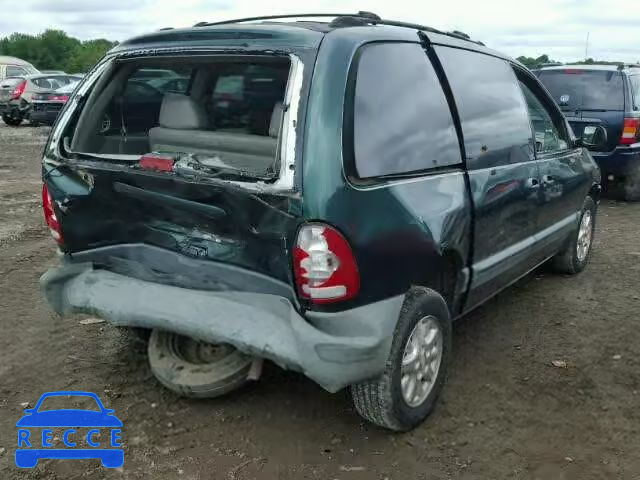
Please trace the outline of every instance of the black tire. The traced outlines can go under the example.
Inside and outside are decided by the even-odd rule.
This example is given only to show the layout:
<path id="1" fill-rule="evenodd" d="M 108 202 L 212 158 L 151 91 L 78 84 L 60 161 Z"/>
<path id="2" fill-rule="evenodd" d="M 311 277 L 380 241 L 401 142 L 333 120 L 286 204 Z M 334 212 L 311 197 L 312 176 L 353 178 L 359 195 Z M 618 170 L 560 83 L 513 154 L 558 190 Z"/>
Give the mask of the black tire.
<path id="1" fill-rule="evenodd" d="M 391 349 L 384 372 L 377 378 L 351 386 L 351 392 L 356 410 L 365 419 L 379 426 L 396 431 L 407 431 L 417 426 L 425 420 L 432 411 L 446 381 L 451 355 L 451 345 L 452 331 L 449 310 L 443 298 L 435 291 L 421 287 L 413 287 L 406 296 L 394 334 Z M 401 385 L 401 371 L 406 345 L 415 326 L 425 317 L 434 318 L 442 334 L 442 356 L 433 387 L 421 404 L 411 407 L 404 398 Z"/>
<path id="2" fill-rule="evenodd" d="M 3 116 L 2 114 L 2 119 L 6 125 L 16 127 L 18 126 L 22 123 L 23 119 L 19 117 L 18 118 L 7 116 L 9 115 L 4 114 Z"/>
<path id="3" fill-rule="evenodd" d="M 552 269 L 557 273 L 573 275 L 579 273 L 584 270 L 590 258 L 595 230 L 597 206 L 594 200 L 591 196 L 587 196 L 583 204 L 578 227 L 562 251 L 552 258 L 551 263 Z M 588 211 L 591 215 L 592 220 L 591 225 L 591 237 L 587 254 L 581 259 L 578 254 L 578 246 L 580 226 Z"/>
<path id="4" fill-rule="evenodd" d="M 217 345 L 207 344 L 173 333 L 157 330 L 153 330 L 149 339 L 148 348 L 148 354 L 151 370 L 158 380 L 167 388 L 185 397 L 198 398 L 211 398 L 223 395 L 242 386 L 246 382 L 253 359 L 229 345 L 223 344 Z M 201 356 L 197 352 L 200 348 L 213 349 L 220 349 L 218 355 Z"/>
<path id="5" fill-rule="evenodd" d="M 625 180 L 623 187 L 623 197 L 625 201 L 640 201 L 640 166 L 639 164 L 635 171 L 629 172 Z"/>

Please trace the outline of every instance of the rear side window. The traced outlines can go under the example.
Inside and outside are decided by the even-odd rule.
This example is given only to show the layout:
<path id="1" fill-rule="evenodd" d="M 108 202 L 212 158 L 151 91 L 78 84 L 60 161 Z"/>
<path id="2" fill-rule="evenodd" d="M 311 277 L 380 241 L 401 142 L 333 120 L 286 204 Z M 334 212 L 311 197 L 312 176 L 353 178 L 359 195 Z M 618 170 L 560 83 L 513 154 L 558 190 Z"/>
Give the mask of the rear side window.
<path id="1" fill-rule="evenodd" d="M 633 98 L 633 104 L 634 110 L 640 110 L 640 76 L 632 76 L 629 77 L 631 85 Z"/>
<path id="2" fill-rule="evenodd" d="M 622 74 L 617 71 L 601 71 L 566 68 L 557 70 L 542 70 L 539 74 L 540 81 L 544 84 L 560 107 L 566 110 L 624 110 L 624 91 Z"/>
<path id="3" fill-rule="evenodd" d="M 467 158 L 469 168 L 476 169 L 517 163 L 531 160 L 533 156 L 532 145 L 532 134 L 527 108 L 516 77 L 510 65 L 502 59 L 470 51 L 439 46 L 436 50 L 442 63 L 452 89 L 461 120 Z"/>
<path id="4" fill-rule="evenodd" d="M 353 151 L 358 178 L 367 178 L 421 171 L 432 168 L 449 166 L 461 163 L 460 150 L 455 129 L 447 102 L 435 72 L 425 52 L 419 44 L 381 43 L 363 47 L 358 60 L 353 103 Z"/>
<path id="5" fill-rule="evenodd" d="M 22 76 L 27 74 L 28 73 L 24 68 L 16 66 L 8 65 L 6 68 L 6 75 L 7 77 L 18 76 Z"/>

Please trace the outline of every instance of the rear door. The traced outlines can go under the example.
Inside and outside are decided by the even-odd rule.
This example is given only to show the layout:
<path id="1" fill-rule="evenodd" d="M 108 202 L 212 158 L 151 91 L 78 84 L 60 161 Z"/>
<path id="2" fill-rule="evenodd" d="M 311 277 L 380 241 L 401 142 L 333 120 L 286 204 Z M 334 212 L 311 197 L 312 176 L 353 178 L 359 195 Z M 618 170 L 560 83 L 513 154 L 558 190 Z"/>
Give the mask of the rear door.
<path id="1" fill-rule="evenodd" d="M 538 225 L 538 204 L 541 179 L 534 153 L 534 143 L 526 106 L 515 75 L 509 64 L 502 59 L 470 51 L 445 47 L 436 47 L 436 51 L 442 63 L 454 96 L 461 122 L 472 199 L 475 211 L 475 220 L 471 287 L 467 305 L 473 307 L 528 272 L 536 265 L 536 259 L 530 250 L 534 244 Z"/>
<path id="2" fill-rule="evenodd" d="M 592 184 L 592 163 L 583 161 L 582 148 L 577 148 L 572 142 L 565 122 L 560 111 L 535 78 L 528 73 L 516 67 L 516 71 L 527 106 L 536 143 L 536 153 L 541 175 L 541 185 L 538 241 L 536 251 L 541 261 L 557 252 L 574 228 L 585 197 Z"/>
<path id="3" fill-rule="evenodd" d="M 608 145 L 604 150 L 609 151 L 615 149 L 621 136 L 624 121 L 625 103 L 625 91 L 623 74 L 619 71 L 613 70 L 593 70 L 572 67 L 564 69 L 552 69 L 540 71 L 539 78 L 551 94 L 553 98 L 569 121 L 576 136 L 580 138 L 586 125 L 601 125 L 607 129 L 608 135 Z"/>

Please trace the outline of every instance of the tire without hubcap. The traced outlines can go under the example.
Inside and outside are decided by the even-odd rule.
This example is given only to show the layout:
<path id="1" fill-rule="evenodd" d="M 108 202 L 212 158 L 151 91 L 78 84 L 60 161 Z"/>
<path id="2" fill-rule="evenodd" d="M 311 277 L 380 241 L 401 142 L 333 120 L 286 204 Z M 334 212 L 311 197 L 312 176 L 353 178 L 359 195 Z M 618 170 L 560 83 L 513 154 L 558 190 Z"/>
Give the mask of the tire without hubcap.
<path id="1" fill-rule="evenodd" d="M 253 359 L 227 344 L 214 344 L 200 341 L 174 333 L 154 330 L 149 339 L 148 354 L 151 370 L 159 381 L 167 388 L 183 396 L 195 398 L 210 398 L 223 395 L 244 385 L 246 382 Z"/>

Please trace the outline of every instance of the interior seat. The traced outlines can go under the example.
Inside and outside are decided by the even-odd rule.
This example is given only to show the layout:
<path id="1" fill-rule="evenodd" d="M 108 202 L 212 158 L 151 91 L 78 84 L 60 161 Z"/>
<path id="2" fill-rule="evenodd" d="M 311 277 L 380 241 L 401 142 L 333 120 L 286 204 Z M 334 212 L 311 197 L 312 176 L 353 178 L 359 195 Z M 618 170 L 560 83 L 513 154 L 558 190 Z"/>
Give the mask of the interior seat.
<path id="1" fill-rule="evenodd" d="M 282 121 L 283 108 L 281 102 L 276 103 L 272 113 L 268 136 L 226 132 L 210 130 L 210 120 L 204 106 L 187 95 L 168 93 L 163 98 L 159 118 L 159 126 L 151 129 L 149 135 L 151 150 L 155 152 L 181 152 L 208 155 L 217 155 L 225 163 L 240 169 L 259 173 L 263 173 L 274 164 L 277 150 L 277 139 Z"/>

